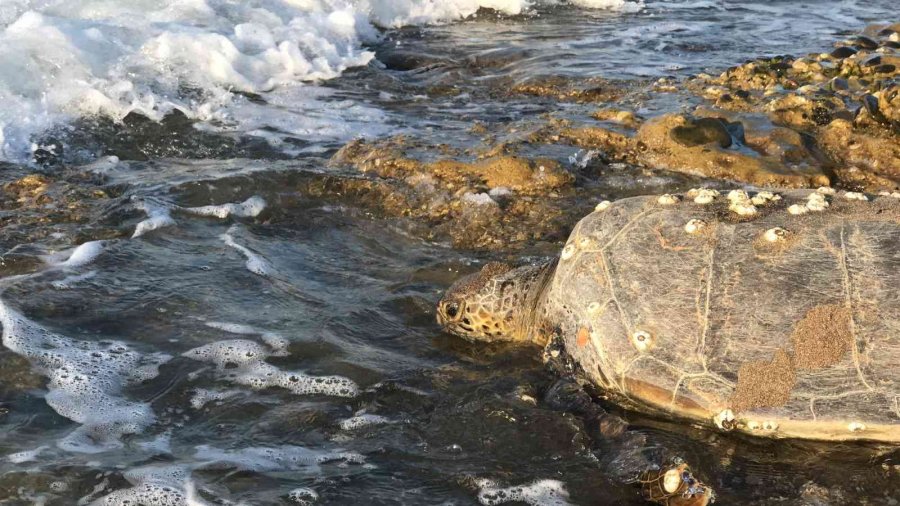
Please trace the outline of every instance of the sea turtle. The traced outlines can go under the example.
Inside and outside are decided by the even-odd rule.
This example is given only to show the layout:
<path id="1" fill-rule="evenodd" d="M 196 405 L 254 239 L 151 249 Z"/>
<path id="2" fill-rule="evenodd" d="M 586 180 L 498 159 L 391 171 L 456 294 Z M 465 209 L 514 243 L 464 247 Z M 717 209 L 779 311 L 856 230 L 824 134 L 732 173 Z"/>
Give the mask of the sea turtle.
<path id="1" fill-rule="evenodd" d="M 711 428 L 773 438 L 799 438 L 837 441 L 858 439 L 900 444 L 900 194 L 867 195 L 824 188 L 776 193 L 697 189 L 682 195 L 643 196 L 602 203 L 576 226 L 559 257 L 544 263 L 516 267 L 494 262 L 454 283 L 437 307 L 438 321 L 452 334 L 479 341 L 529 341 L 546 346 L 545 353 L 558 354 L 580 375 L 604 391 L 604 395 L 620 405 L 656 415 L 689 420 Z"/>

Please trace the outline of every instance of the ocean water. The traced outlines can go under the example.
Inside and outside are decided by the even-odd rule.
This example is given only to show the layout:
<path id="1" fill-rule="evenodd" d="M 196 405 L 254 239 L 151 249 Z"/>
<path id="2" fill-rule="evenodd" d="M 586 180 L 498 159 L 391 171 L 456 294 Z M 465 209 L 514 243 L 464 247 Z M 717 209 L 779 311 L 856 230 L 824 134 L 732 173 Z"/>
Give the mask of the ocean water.
<path id="1" fill-rule="evenodd" d="M 578 417 L 538 401 L 553 379 L 533 349 L 468 344 L 442 333 L 434 321 L 434 304 L 451 282 L 492 256 L 424 239 L 419 224 L 374 212 L 369 202 L 340 190 L 342 182 L 359 177 L 327 164 L 331 154 L 351 139 L 404 135 L 463 148 L 473 143 L 472 125 L 526 125 L 545 114 L 585 114 L 591 106 L 502 93 L 516 84 L 553 77 L 631 82 L 717 71 L 756 56 L 821 51 L 872 22 L 897 20 L 894 0 L 795 1 L 471 0 L 162 0 L 0 0 L 0 171 L 4 183 L 33 172 L 101 182 L 111 199 L 62 224 L 25 225 L 13 211 L 1 211 L 0 362 L 0 504 L 60 504 L 644 504 L 628 480 L 657 453 L 680 455 L 718 492 L 720 504 L 897 504 L 900 494 L 896 468 L 900 456 L 871 447 L 743 440 L 617 410 L 630 423 L 628 439 L 595 442 Z M 607 182 L 606 197 L 663 191 L 683 182 L 662 177 L 618 178 Z M 678 95 L 625 98 L 647 113 L 683 107 Z M 587 165 L 591 154 L 567 149 L 546 154 Z M 553 254 L 553 243 L 520 253 L 531 257 Z"/>

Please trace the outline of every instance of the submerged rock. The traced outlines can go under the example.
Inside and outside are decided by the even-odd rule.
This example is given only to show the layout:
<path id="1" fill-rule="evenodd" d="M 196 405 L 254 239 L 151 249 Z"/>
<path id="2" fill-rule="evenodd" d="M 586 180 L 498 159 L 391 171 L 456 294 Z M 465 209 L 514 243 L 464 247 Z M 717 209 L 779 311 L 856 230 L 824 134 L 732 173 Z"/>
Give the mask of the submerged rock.
<path id="1" fill-rule="evenodd" d="M 825 185 L 829 184 L 829 178 L 818 168 L 811 166 L 788 167 L 778 158 L 766 156 L 747 150 L 739 150 L 723 147 L 724 135 L 728 133 L 722 121 L 708 118 L 701 123 L 705 127 L 697 127 L 697 122 L 690 118 L 675 114 L 662 116 L 649 121 L 637 132 L 636 139 L 643 149 L 639 157 L 642 162 L 647 165 L 700 174 L 710 177 L 735 180 L 754 184 L 790 187 L 803 187 Z M 708 138 L 708 143 L 694 143 Z M 687 138 L 688 133 L 694 137 Z"/>

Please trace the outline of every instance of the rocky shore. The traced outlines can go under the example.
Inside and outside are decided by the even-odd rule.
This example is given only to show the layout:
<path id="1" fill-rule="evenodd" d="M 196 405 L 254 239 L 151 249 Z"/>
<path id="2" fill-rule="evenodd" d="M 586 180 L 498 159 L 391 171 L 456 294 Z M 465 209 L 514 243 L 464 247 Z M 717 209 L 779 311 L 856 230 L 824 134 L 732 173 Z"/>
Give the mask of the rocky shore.
<path id="1" fill-rule="evenodd" d="M 758 58 L 725 70 L 718 75 L 702 74 L 681 79 L 665 78 L 654 81 L 620 81 L 596 78 L 533 77 L 521 83 L 487 83 L 489 94 L 547 102 L 553 112 L 513 122 L 473 123 L 469 132 L 471 143 L 435 144 L 435 136 L 410 134 L 352 141 L 331 155 L 326 167 L 327 181 L 299 190 L 316 192 L 316 198 L 339 198 L 384 217 L 407 220 L 421 236 L 468 250 L 554 252 L 576 221 L 604 200 L 639 194 L 686 191 L 693 187 L 800 188 L 826 186 L 871 193 L 900 191 L 900 24 L 871 26 L 812 55 Z M 93 239 L 124 234 L 119 228 L 92 227 L 118 192 L 89 171 L 63 168 L 38 174 L 25 174 L 19 169 L 6 171 L 0 196 L 0 218 L 11 244 L 34 242 L 39 234 L 79 234 Z M 12 265 L 15 255 L 6 255 L 6 266 Z"/>
<path id="2" fill-rule="evenodd" d="M 620 197 L 641 189 L 607 185 L 609 177 L 665 178 L 668 192 L 680 185 L 740 185 L 761 188 L 797 188 L 827 186 L 870 193 L 894 192 L 900 189 L 900 24 L 868 26 L 859 35 L 836 41 L 833 47 L 816 54 L 755 59 L 713 75 L 701 74 L 681 80 L 661 79 L 651 83 L 628 83 L 594 79 L 544 78 L 505 87 L 509 96 L 531 96 L 564 104 L 573 103 L 595 108 L 584 117 L 549 114 L 527 123 L 500 125 L 475 124 L 471 132 L 479 138 L 475 146 L 464 150 L 405 136 L 349 143 L 330 159 L 332 166 L 348 167 L 365 177 L 347 184 L 379 198 L 370 199 L 383 213 L 428 221 L 431 238 L 449 238 L 455 246 L 470 249 L 513 250 L 536 241 L 557 241 L 587 211 L 609 196 Z M 641 106 L 668 94 L 680 106 L 646 118 Z"/>

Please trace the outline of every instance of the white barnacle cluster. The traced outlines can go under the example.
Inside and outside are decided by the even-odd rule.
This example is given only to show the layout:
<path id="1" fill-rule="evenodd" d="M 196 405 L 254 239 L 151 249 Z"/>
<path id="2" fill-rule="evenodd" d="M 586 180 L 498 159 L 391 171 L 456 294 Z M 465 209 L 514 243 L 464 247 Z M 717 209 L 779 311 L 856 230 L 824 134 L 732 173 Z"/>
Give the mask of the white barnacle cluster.
<path id="1" fill-rule="evenodd" d="M 772 202 L 780 201 L 782 197 L 779 195 L 769 191 L 760 191 L 750 199 L 751 203 L 756 206 L 762 206 Z"/>
<path id="2" fill-rule="evenodd" d="M 595 206 L 595 212 L 601 212 L 606 210 L 613 204 L 608 200 L 604 200 L 600 202 Z"/>
<path id="3" fill-rule="evenodd" d="M 807 197 L 807 202 L 804 204 L 793 204 L 788 209 L 789 214 L 800 215 L 805 214 L 811 211 L 816 212 L 821 212 L 828 208 L 830 204 L 826 196 L 833 193 L 833 189 L 828 187 L 821 187 L 815 192 L 810 193 Z"/>
<path id="4" fill-rule="evenodd" d="M 745 190 L 732 190 L 728 193 L 727 198 L 730 202 L 729 206 L 729 210 L 741 216 L 753 216 L 757 214 L 758 210 Z"/>
<path id="5" fill-rule="evenodd" d="M 561 255 L 561 260 L 567 260 L 571 258 L 575 254 L 576 250 L 576 246 L 570 243 L 563 248 Z"/>
<path id="6" fill-rule="evenodd" d="M 852 200 L 863 201 L 869 201 L 868 197 L 864 194 L 859 192 L 845 192 L 843 196 L 844 199 L 854 201 Z"/>
<path id="7" fill-rule="evenodd" d="M 879 196 L 889 197 L 900 200 L 900 192 L 896 191 L 892 192 L 884 191 L 879 192 Z"/>
<path id="8" fill-rule="evenodd" d="M 671 194 L 664 194 L 659 196 L 657 200 L 658 204 L 663 205 L 673 205 L 678 203 L 681 199 L 679 196 Z"/>
<path id="9" fill-rule="evenodd" d="M 700 219 L 690 219 L 686 224 L 684 228 L 685 232 L 689 234 L 694 235 L 699 233 L 706 228 L 706 222 Z"/>
<path id="10" fill-rule="evenodd" d="M 865 430 L 866 429 L 866 425 L 860 422 L 854 421 L 855 422 L 850 422 L 848 425 L 848 430 L 851 432 L 860 432 Z"/>
<path id="11" fill-rule="evenodd" d="M 716 198 L 720 196 L 720 192 L 718 190 L 705 188 L 696 188 L 688 191 L 687 196 L 692 199 L 696 203 L 702 205 L 711 204 Z"/>

